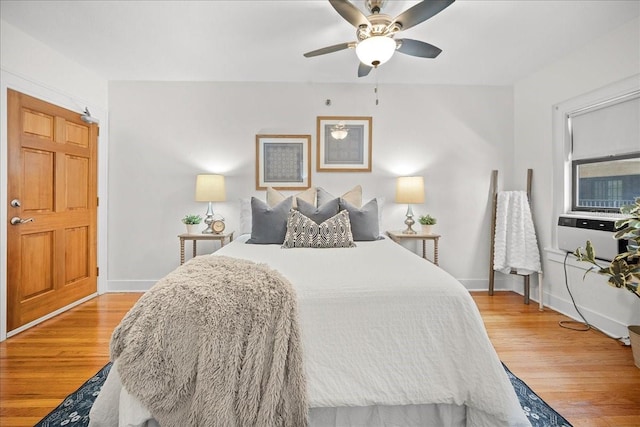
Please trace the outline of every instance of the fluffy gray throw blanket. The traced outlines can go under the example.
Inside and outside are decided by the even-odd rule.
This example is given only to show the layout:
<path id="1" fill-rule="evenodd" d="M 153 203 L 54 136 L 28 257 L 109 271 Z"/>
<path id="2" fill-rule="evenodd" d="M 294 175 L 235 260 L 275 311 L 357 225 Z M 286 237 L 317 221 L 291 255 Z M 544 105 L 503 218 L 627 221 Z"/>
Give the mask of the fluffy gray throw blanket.
<path id="1" fill-rule="evenodd" d="M 295 293 L 290 283 L 277 272 L 264 265 L 222 256 L 202 256 L 194 258 L 162 279 L 140 298 L 113 333 L 111 341 L 111 359 L 119 359 L 119 372 L 124 388 L 144 404 L 163 427 L 180 426 L 296 426 L 307 426 L 307 399 Z"/>

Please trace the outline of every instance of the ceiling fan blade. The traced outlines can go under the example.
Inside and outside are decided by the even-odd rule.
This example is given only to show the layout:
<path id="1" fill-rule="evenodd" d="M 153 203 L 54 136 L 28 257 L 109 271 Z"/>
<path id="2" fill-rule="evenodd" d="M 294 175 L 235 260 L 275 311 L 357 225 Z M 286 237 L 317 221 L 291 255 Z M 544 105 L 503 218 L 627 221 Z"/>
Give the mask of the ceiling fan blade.
<path id="1" fill-rule="evenodd" d="M 326 47 L 302 54 L 306 57 L 312 57 L 326 54 L 331 53 L 349 48 L 355 47 L 356 43 L 354 42 L 345 42 L 347 43 L 342 43 Z"/>
<path id="2" fill-rule="evenodd" d="M 356 7 L 350 2 L 346 0 L 328 0 L 333 7 L 341 16 L 355 27 L 357 28 L 362 25 L 369 26 L 370 24 L 368 20 L 364 14 Z"/>
<path id="3" fill-rule="evenodd" d="M 396 17 L 394 21 L 400 24 L 403 30 L 410 28 L 434 16 L 452 4 L 456 0 L 423 0 L 423 1 L 410 8 Z"/>
<path id="4" fill-rule="evenodd" d="M 372 68 L 373 67 L 368 66 L 365 64 L 361 62 L 360 63 L 358 69 L 358 77 L 362 77 L 367 76 L 370 72 Z"/>
<path id="5" fill-rule="evenodd" d="M 418 57 L 429 58 L 436 58 L 442 51 L 441 49 L 428 43 L 416 40 L 410 39 L 398 39 L 396 41 L 399 46 L 397 49 L 398 52 L 409 55 Z"/>

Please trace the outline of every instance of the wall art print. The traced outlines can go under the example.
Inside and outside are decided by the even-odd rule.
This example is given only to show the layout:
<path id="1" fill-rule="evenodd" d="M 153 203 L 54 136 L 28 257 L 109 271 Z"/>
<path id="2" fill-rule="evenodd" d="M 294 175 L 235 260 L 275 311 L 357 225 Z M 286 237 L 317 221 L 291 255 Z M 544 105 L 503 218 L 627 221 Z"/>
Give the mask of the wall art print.
<path id="1" fill-rule="evenodd" d="M 268 187 L 281 190 L 302 190 L 311 187 L 310 165 L 311 161 L 311 135 L 256 135 L 256 190 L 264 190 Z"/>
<path id="2" fill-rule="evenodd" d="M 319 116 L 317 120 L 317 148 L 316 171 L 321 172 L 370 172 L 372 155 L 372 117 L 355 117 Z"/>

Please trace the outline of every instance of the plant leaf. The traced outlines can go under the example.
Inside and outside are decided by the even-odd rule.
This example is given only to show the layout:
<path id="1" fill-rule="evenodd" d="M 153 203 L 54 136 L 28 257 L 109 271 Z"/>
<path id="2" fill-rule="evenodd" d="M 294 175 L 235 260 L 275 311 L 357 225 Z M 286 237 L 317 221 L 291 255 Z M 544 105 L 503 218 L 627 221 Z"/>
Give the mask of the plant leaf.
<path id="1" fill-rule="evenodd" d="M 588 260 L 593 261 L 595 264 L 595 251 L 591 241 L 587 241 L 586 246 L 586 252 Z"/>

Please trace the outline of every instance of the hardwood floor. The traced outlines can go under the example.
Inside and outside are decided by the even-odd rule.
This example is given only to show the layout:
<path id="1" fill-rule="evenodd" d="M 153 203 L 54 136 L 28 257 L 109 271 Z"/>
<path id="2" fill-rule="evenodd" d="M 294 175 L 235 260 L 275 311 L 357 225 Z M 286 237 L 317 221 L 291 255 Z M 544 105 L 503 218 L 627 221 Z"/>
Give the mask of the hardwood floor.
<path id="1" fill-rule="evenodd" d="M 576 427 L 640 427 L 640 370 L 634 365 L 631 349 L 594 330 L 583 332 L 574 331 L 560 327 L 557 322 L 570 319 L 549 309 L 539 313 L 537 304 L 524 305 L 522 296 L 507 291 L 490 297 L 484 293 L 472 293 L 480 310 L 491 340 L 500 358 L 512 372 L 526 382 L 538 395 Z"/>
<path id="2" fill-rule="evenodd" d="M 109 361 L 109 344 L 111 333 L 141 294 L 107 294 L 93 299 L 75 308 L 0 343 L 0 425 L 4 427 L 13 426 L 33 426 L 59 404 L 67 395 L 75 390 Z"/>
<path id="3" fill-rule="evenodd" d="M 508 292 L 498 292 L 491 298 L 485 292 L 472 294 L 481 312 L 490 337 L 502 361 L 548 403 L 577 427 L 636 427 L 640 426 L 640 370 L 634 366 L 630 349 L 595 331 L 577 332 L 561 328 L 557 323 L 568 318 L 550 310 L 539 312 L 536 304 L 523 305 L 522 296 Z M 112 330 L 141 294 L 105 294 L 0 343 L 0 426 L 32 426 L 99 369 L 108 361 L 109 341 Z"/>

